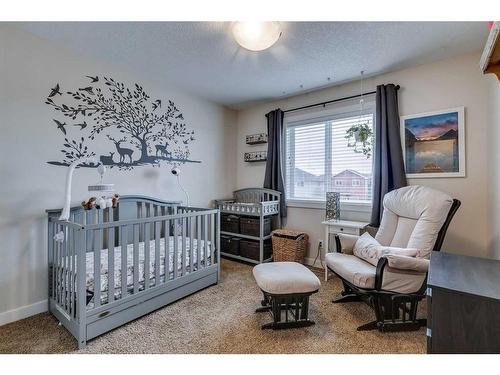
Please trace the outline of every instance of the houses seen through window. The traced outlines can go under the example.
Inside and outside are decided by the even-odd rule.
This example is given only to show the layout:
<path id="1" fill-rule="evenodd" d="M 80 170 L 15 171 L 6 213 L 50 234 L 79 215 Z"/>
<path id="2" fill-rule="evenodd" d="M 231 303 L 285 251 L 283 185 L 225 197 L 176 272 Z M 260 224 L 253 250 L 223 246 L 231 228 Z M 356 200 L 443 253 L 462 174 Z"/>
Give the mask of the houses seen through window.
<path id="1" fill-rule="evenodd" d="M 365 154 L 351 144 L 346 137 L 347 130 L 360 123 L 366 124 L 373 130 L 373 113 L 351 114 L 341 117 L 337 116 L 329 120 L 308 123 L 303 121 L 298 125 L 288 125 L 286 131 L 286 191 L 288 200 L 305 201 L 324 201 L 327 190 L 339 192 L 342 201 L 348 201 L 370 203 L 372 194 L 372 158 L 371 153 Z"/>

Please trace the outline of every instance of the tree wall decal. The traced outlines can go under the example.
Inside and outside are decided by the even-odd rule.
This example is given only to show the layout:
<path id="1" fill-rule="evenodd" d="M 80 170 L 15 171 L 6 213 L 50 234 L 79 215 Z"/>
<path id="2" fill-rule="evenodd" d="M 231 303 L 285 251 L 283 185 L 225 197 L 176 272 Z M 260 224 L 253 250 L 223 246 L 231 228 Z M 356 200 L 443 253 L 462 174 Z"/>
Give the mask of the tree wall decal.
<path id="1" fill-rule="evenodd" d="M 112 78 L 88 75 L 91 83 L 72 91 L 63 91 L 59 83 L 51 89 L 45 102 L 65 118 L 53 120 L 64 137 L 63 150 L 60 151 L 66 156 L 62 161 L 49 161 L 48 163 L 56 165 L 69 165 L 76 157 L 96 154 L 89 149 L 95 138 L 104 137 L 109 140 L 113 152 L 100 156 L 103 163 L 111 166 L 115 165 L 122 169 L 128 169 L 141 165 L 158 165 L 163 161 L 169 164 L 178 164 L 197 161 L 189 160 L 189 146 L 195 139 L 193 131 L 187 128 L 183 115 L 172 100 L 168 100 L 163 111 L 161 99 L 151 100 L 150 96 L 144 91 L 143 87 L 137 84 L 130 88 Z M 85 145 L 85 138 L 89 141 L 89 145 Z"/>

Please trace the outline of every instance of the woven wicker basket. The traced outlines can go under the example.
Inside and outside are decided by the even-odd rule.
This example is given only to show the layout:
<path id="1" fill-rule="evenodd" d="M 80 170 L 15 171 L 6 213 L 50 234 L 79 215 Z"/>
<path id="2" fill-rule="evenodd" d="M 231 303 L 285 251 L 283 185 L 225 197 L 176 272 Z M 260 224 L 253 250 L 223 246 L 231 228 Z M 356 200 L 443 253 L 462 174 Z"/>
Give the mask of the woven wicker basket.
<path id="1" fill-rule="evenodd" d="M 308 241 L 309 237 L 307 233 L 297 231 L 282 229 L 273 231 L 272 241 L 273 253 L 273 259 L 275 262 L 284 261 L 289 261 L 303 263 L 306 253 Z"/>

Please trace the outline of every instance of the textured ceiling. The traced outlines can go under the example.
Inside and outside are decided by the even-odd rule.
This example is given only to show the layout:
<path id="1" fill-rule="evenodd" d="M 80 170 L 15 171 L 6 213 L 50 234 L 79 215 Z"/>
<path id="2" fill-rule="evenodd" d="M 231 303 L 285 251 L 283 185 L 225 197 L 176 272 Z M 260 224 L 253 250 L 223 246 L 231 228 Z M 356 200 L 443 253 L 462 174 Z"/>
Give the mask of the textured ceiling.
<path id="1" fill-rule="evenodd" d="M 43 23 L 17 23 L 16 26 L 42 37 L 61 44 L 74 52 L 126 66 L 129 70 L 148 75 L 157 82 L 176 86 L 186 91 L 234 108 L 240 108 L 254 102 L 284 97 L 350 80 L 357 79 L 361 70 L 368 76 L 430 62 L 480 50 L 489 34 L 485 22 L 282 22 L 283 35 L 274 46 L 264 52 L 251 52 L 239 47 L 232 37 L 230 31 L 230 22 L 174 22 L 146 23 L 142 22 L 66 23 L 48 22 Z"/>

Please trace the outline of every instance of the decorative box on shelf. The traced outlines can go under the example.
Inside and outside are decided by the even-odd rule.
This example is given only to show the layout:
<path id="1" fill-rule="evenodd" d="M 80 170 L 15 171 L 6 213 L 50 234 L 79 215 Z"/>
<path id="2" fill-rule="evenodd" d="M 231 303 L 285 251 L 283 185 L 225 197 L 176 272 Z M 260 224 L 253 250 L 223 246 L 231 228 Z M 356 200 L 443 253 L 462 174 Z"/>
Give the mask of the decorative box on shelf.
<path id="1" fill-rule="evenodd" d="M 244 155 L 244 161 L 247 162 L 253 162 L 266 161 L 267 159 L 267 151 L 257 151 L 255 152 L 246 152 Z"/>
<path id="2" fill-rule="evenodd" d="M 258 144 L 262 144 L 267 143 L 268 139 L 268 137 L 267 133 L 262 133 L 258 134 L 246 135 L 246 144 L 253 145 Z"/>

